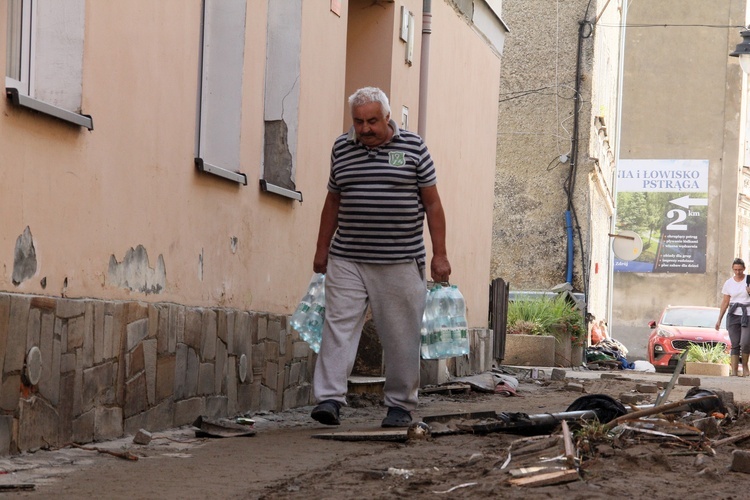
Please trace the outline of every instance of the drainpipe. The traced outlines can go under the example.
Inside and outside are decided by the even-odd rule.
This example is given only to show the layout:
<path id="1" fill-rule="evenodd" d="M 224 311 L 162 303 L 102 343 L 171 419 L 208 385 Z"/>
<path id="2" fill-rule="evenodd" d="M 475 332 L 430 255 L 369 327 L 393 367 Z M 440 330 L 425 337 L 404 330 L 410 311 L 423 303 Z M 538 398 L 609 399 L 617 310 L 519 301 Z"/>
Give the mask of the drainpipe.
<path id="1" fill-rule="evenodd" d="M 418 133 L 424 140 L 426 136 L 428 83 L 430 44 L 431 26 L 431 0 L 423 0 L 422 25 L 422 31 L 420 63 L 419 98 L 418 125 Z"/>

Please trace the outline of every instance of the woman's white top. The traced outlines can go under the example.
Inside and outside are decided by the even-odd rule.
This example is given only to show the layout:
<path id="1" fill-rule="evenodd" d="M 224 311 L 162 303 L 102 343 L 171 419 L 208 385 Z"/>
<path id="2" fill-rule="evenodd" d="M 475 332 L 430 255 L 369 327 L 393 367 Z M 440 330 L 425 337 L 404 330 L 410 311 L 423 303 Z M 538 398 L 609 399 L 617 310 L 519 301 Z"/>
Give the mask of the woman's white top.
<path id="1" fill-rule="evenodd" d="M 739 282 L 735 281 L 734 277 L 730 277 L 724 284 L 722 288 L 722 295 L 730 295 L 730 303 L 750 304 L 750 296 L 746 289 L 746 279 L 743 274 L 743 279 Z M 737 307 L 734 311 L 734 315 L 742 315 L 742 308 Z"/>

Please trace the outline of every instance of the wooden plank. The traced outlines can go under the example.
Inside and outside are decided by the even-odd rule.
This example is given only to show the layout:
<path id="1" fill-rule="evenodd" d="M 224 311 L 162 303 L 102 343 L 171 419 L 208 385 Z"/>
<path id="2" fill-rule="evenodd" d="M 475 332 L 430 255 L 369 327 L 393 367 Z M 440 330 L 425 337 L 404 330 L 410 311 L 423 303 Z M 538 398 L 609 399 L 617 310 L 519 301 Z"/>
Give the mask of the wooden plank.
<path id="1" fill-rule="evenodd" d="M 579 479 L 578 471 L 571 469 L 562 471 L 546 473 L 528 477 L 514 478 L 510 479 L 509 483 L 515 486 L 541 486 L 557 484 L 573 481 Z"/>
<path id="2" fill-rule="evenodd" d="M 568 426 L 567 421 L 563 420 L 561 423 L 562 426 L 565 454 L 568 465 L 572 467 L 575 466 L 575 448 L 573 444 L 571 434 Z"/>
<path id="3" fill-rule="evenodd" d="M 407 441 L 407 431 L 405 428 L 398 430 L 379 430 L 357 431 L 346 431 L 316 434 L 312 435 L 311 438 L 345 441 Z"/>

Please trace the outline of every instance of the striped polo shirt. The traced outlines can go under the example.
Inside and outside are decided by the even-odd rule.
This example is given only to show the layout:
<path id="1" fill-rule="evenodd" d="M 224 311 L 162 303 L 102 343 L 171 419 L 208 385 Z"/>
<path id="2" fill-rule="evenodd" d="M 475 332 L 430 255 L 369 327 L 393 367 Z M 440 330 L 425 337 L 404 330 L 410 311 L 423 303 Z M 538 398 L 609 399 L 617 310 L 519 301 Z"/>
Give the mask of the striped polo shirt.
<path id="1" fill-rule="evenodd" d="M 380 264 L 391 264 L 408 262 L 415 259 L 423 266 L 425 262 L 425 249 L 423 235 L 424 208 L 418 188 L 435 185 L 437 180 L 434 165 L 428 150 L 421 137 L 414 133 L 399 129 L 394 120 L 389 121 L 394 133 L 390 141 L 371 149 L 359 142 L 353 129 L 335 139 L 331 155 L 331 169 L 327 189 L 341 196 L 338 217 L 338 228 L 331 243 L 330 255 L 351 261 Z"/>

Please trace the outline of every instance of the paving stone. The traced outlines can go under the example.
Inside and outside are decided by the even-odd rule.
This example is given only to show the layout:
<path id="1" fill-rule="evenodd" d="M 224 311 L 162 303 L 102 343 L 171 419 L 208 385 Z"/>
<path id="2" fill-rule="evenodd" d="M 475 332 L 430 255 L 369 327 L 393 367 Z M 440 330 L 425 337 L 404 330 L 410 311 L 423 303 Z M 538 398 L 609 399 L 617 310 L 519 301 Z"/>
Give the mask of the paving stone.
<path id="1" fill-rule="evenodd" d="M 572 383 L 568 382 L 563 388 L 564 390 L 574 392 L 584 392 L 584 388 L 582 384 L 576 383 Z"/>
<path id="2" fill-rule="evenodd" d="M 292 340 L 291 335 L 287 335 L 287 331 L 283 328 L 279 330 L 279 351 L 280 357 L 286 361 L 286 353 L 288 349 L 291 355 L 291 342 Z"/>
<path id="3" fill-rule="evenodd" d="M 238 380 L 236 370 L 237 372 L 237 358 L 229 355 L 226 367 L 227 372 L 226 381 L 226 392 L 228 401 L 227 412 L 228 415 L 233 415 L 238 412 L 237 389 Z"/>
<path id="4" fill-rule="evenodd" d="M 0 410 L 3 410 L 7 412 L 13 412 L 17 409 L 21 391 L 21 374 L 6 375 L 2 378 L 2 385 L 0 385 Z"/>
<path id="5" fill-rule="evenodd" d="M 23 368 L 25 358 L 27 341 L 26 337 L 27 333 L 27 326 L 30 309 L 30 297 L 14 295 L 10 297 L 10 308 L 7 331 L 7 337 L 4 355 L 4 363 L 3 372 L 5 374 L 16 371 L 20 372 Z"/>
<path id="6" fill-rule="evenodd" d="M 145 319 L 148 319 L 148 303 L 138 302 L 135 301 L 125 302 L 125 309 L 126 313 L 125 322 L 129 324 L 138 321 Z"/>
<path id="7" fill-rule="evenodd" d="M 264 377 L 263 375 L 262 383 L 270 389 L 274 391 L 277 390 L 278 374 L 278 363 L 271 362 L 267 362 Z"/>
<path id="8" fill-rule="evenodd" d="M 114 363 L 108 362 L 88 369 L 83 370 L 83 385 L 82 404 L 85 409 L 100 404 L 110 404 L 114 403 L 114 392 L 113 388 L 115 379 Z"/>
<path id="9" fill-rule="evenodd" d="M 41 319 L 41 310 L 32 308 L 29 312 L 26 339 L 26 352 L 28 353 L 29 349 L 35 346 L 40 347 Z"/>
<path id="10" fill-rule="evenodd" d="M 310 346 L 307 342 L 300 340 L 295 340 L 293 343 L 292 353 L 292 357 L 295 359 L 302 358 L 306 358 L 311 350 Z"/>
<path id="11" fill-rule="evenodd" d="M 194 349 L 200 349 L 201 345 L 202 321 L 202 314 L 200 310 L 193 308 L 187 308 L 185 312 L 184 342 Z"/>
<path id="12" fill-rule="evenodd" d="M 76 361 L 76 357 L 74 351 L 69 353 L 61 354 L 60 369 L 60 373 L 65 373 L 75 371 Z"/>
<path id="13" fill-rule="evenodd" d="M 98 364 L 108 357 L 109 351 L 105 351 L 105 311 L 104 304 L 101 300 L 94 303 L 94 332 L 93 330 L 94 337 L 94 364 Z"/>
<path id="14" fill-rule="evenodd" d="M 266 340 L 268 337 L 268 319 L 267 315 L 258 315 L 257 343 Z"/>
<path id="15" fill-rule="evenodd" d="M 227 350 L 222 340 L 217 338 L 216 347 L 215 372 L 214 383 L 214 394 L 226 394 L 227 357 Z"/>
<path id="16" fill-rule="evenodd" d="M 566 370 L 558 368 L 553 368 L 551 374 L 551 379 L 554 380 L 565 380 L 566 378 Z"/>
<path id="17" fill-rule="evenodd" d="M 96 441 L 100 441 L 116 439 L 123 436 L 123 412 L 122 408 L 116 407 L 97 407 L 95 410 L 95 433 L 94 437 Z"/>
<path id="18" fill-rule="evenodd" d="M 156 339 L 158 330 L 159 322 L 159 313 L 160 311 L 156 304 L 148 304 L 148 324 L 149 326 L 147 338 Z"/>
<path id="19" fill-rule="evenodd" d="M 84 321 L 82 316 L 67 319 L 67 351 L 73 351 L 76 349 L 83 347 L 84 339 Z"/>
<path id="20" fill-rule="evenodd" d="M 131 378 L 140 372 L 144 370 L 145 365 L 143 347 L 143 343 L 139 343 L 132 351 L 125 353 L 126 369 L 126 377 Z"/>
<path id="21" fill-rule="evenodd" d="M 299 386 L 291 387 L 284 390 L 282 406 L 282 410 L 286 410 L 303 406 L 311 405 L 311 386 L 307 384 Z"/>
<path id="22" fill-rule="evenodd" d="M 200 363 L 199 369 L 198 392 L 199 395 L 210 395 L 214 394 L 215 380 L 215 367 L 214 363 Z"/>
<path id="23" fill-rule="evenodd" d="M 270 315 L 267 319 L 266 338 L 269 340 L 276 342 L 280 342 L 281 338 L 280 334 L 281 330 L 281 324 L 280 320 L 276 317 Z"/>
<path id="24" fill-rule="evenodd" d="M 620 401 L 625 405 L 632 404 L 637 404 L 644 400 L 645 395 L 636 393 L 622 393 L 619 397 Z"/>
<path id="25" fill-rule="evenodd" d="M 124 434 L 129 435 L 135 434 L 137 430 L 142 428 L 153 432 L 174 427 L 173 426 L 175 406 L 174 401 L 166 400 L 161 403 L 143 412 L 128 418 L 124 420 Z"/>
<path id="26" fill-rule="evenodd" d="M 0 294 L 0 353 L 5 353 L 7 349 L 7 343 L 9 331 L 8 328 L 10 316 L 10 296 L 6 294 Z M 0 377 L 4 372 L 4 361 L 5 357 L 4 355 L 0 355 Z"/>
<path id="27" fill-rule="evenodd" d="M 750 451 L 737 449 L 732 452 L 732 460 L 730 470 L 737 472 L 750 473 Z"/>
<path id="28" fill-rule="evenodd" d="M 133 438 L 133 443 L 140 445 L 147 445 L 151 442 L 152 438 L 152 434 L 144 429 L 140 429 Z"/>
<path id="29" fill-rule="evenodd" d="M 701 381 L 699 377 L 692 377 L 680 376 L 677 381 L 677 385 L 698 387 L 701 385 Z"/>
<path id="30" fill-rule="evenodd" d="M 11 448 L 11 444 L 13 440 L 12 432 L 13 426 L 13 417 L 10 415 L 0 415 L 0 456 L 8 455 L 13 451 Z"/>
<path id="31" fill-rule="evenodd" d="M 114 357 L 114 344 L 114 319 L 112 315 L 106 315 L 105 313 L 104 320 L 103 345 L 103 356 L 106 360 L 106 358 Z"/>
<path id="32" fill-rule="evenodd" d="M 28 399 L 21 399 L 19 406 L 18 433 L 17 443 L 20 451 L 35 450 L 48 445 L 59 446 L 57 414 L 54 409 L 50 405 L 40 398 L 33 396 Z"/>
<path id="33" fill-rule="evenodd" d="M 214 361 L 216 354 L 217 327 L 216 322 L 216 313 L 212 310 L 208 309 L 203 311 L 200 351 L 202 361 Z"/>
<path id="34" fill-rule="evenodd" d="M 225 396 L 212 396 L 207 398 L 206 399 L 206 415 L 213 418 L 223 417 L 227 417 L 228 415 L 227 409 L 228 405 L 228 398 Z"/>
<path id="35" fill-rule="evenodd" d="M 123 406 L 123 416 L 127 418 L 135 414 L 143 411 L 148 407 L 146 387 L 146 379 L 145 374 L 141 373 L 132 379 L 126 382 L 125 387 L 125 402 Z"/>
<path id="36" fill-rule="evenodd" d="M 658 387 L 654 384 L 636 384 L 636 388 L 635 389 L 637 392 L 649 394 L 654 394 L 658 392 Z"/>
<path id="37" fill-rule="evenodd" d="M 226 345 L 227 341 L 227 317 L 228 311 L 224 309 L 220 309 L 216 311 L 217 333 L 217 337 L 223 341 Z"/>
<path id="38" fill-rule="evenodd" d="M 145 340 L 142 342 L 144 354 L 144 368 L 146 376 L 146 383 L 149 406 L 156 404 L 156 371 L 157 349 L 157 340 L 154 338 Z"/>
<path id="39" fill-rule="evenodd" d="M 95 411 L 93 408 L 72 420 L 72 441 L 79 443 L 88 443 L 94 441 L 95 417 Z"/>
<path id="40" fill-rule="evenodd" d="M 192 424 L 198 416 L 203 415 L 205 406 L 203 398 L 196 397 L 176 402 L 174 406 L 174 421 L 173 425 L 177 427 L 184 425 Z"/>
<path id="41" fill-rule="evenodd" d="M 174 396 L 176 400 L 183 399 L 187 393 L 186 381 L 187 375 L 188 353 L 188 346 L 180 343 L 177 346 L 175 357 L 174 384 Z"/>
<path id="42" fill-rule="evenodd" d="M 612 380 L 619 380 L 624 378 L 620 375 L 615 373 L 601 373 L 600 375 L 600 379 L 605 380 L 607 379 Z"/>
<path id="43" fill-rule="evenodd" d="M 175 390 L 176 362 L 176 355 L 165 355 L 157 357 L 156 366 L 156 378 L 155 393 L 156 403 L 172 396 Z"/>
<path id="44" fill-rule="evenodd" d="M 132 351 L 143 339 L 147 338 L 148 332 L 148 319 L 144 318 L 128 323 L 126 328 L 127 334 L 127 343 L 126 345 L 127 351 Z"/>
<path id="45" fill-rule="evenodd" d="M 42 377 L 39 383 L 39 393 L 53 405 L 56 406 L 59 401 L 60 380 L 61 368 L 61 347 L 59 339 L 53 339 L 51 350 L 51 363 L 48 362 L 43 364 Z"/>
<path id="46" fill-rule="evenodd" d="M 83 315 L 85 311 L 86 304 L 86 300 L 70 299 L 58 299 L 55 315 L 60 318 L 65 319 Z"/>
<path id="47" fill-rule="evenodd" d="M 276 404 L 277 395 L 275 391 L 260 383 L 260 411 L 277 411 Z"/>
<path id="48" fill-rule="evenodd" d="M 174 346 L 178 343 L 185 343 L 186 314 L 186 310 L 185 306 L 173 304 L 170 304 L 169 321 L 168 350 L 171 352 L 174 350 Z"/>
<path id="49" fill-rule="evenodd" d="M 64 443 L 70 442 L 72 438 L 73 401 L 74 397 L 74 386 L 75 372 L 71 371 L 60 375 L 60 399 L 56 408 L 58 415 L 58 425 L 59 439 Z"/>
<path id="50" fill-rule="evenodd" d="M 200 369 L 200 363 L 197 353 L 190 347 L 188 350 L 186 378 L 185 397 L 191 397 L 196 396 L 198 392 Z"/>
<path id="51" fill-rule="evenodd" d="M 83 348 L 82 352 L 83 356 L 84 368 L 88 368 L 94 365 L 94 303 L 89 300 L 86 304 L 85 313 L 83 317 L 84 326 L 83 327 Z"/>
<path id="52" fill-rule="evenodd" d="M 230 349 L 230 353 L 239 355 L 244 353 L 245 341 L 249 336 L 250 315 L 245 311 L 238 311 L 235 316 L 235 326 L 233 336 L 232 348 Z"/>

